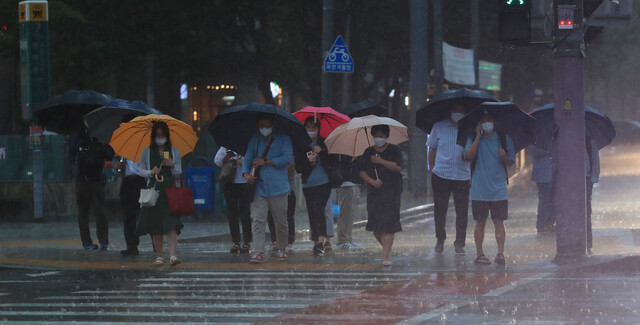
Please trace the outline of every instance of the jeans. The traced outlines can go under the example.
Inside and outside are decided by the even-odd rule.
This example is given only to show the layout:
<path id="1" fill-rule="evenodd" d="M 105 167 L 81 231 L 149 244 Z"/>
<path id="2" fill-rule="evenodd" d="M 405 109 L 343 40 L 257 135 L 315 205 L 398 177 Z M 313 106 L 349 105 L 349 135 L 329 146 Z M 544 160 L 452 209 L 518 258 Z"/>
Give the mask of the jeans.
<path id="1" fill-rule="evenodd" d="M 288 234 L 287 217 L 288 194 L 269 197 L 264 197 L 256 193 L 253 201 L 250 206 L 252 222 L 253 244 L 253 251 L 260 253 L 265 252 L 266 230 L 267 218 L 269 211 L 272 215 L 274 220 L 276 231 L 276 240 L 278 249 L 283 250 L 287 248 L 287 232 Z"/>
<path id="2" fill-rule="evenodd" d="M 92 243 L 92 240 L 89 228 L 89 215 L 92 211 L 96 218 L 96 230 L 98 239 L 101 244 L 109 244 L 108 233 L 108 221 L 103 211 L 105 197 L 103 184 L 99 182 L 84 182 L 80 181 L 76 183 L 76 194 L 78 209 L 78 223 L 82 242 L 84 245 Z"/>
<path id="3" fill-rule="evenodd" d="M 337 238 L 338 240 L 337 245 L 353 242 L 352 233 L 354 220 L 357 213 L 357 202 L 359 195 L 361 189 L 357 186 L 346 186 L 344 187 L 339 187 L 336 191 L 338 203 L 340 210 L 337 223 Z"/>
<path id="4" fill-rule="evenodd" d="M 445 179 L 433 174 L 432 177 L 432 182 L 434 202 L 434 215 L 436 238 L 440 241 L 446 240 L 446 216 L 449 204 L 449 197 L 453 194 L 456 216 L 456 239 L 454 243 L 455 247 L 465 247 L 466 233 L 468 221 L 468 212 L 469 198 L 470 182 Z"/>
<path id="5" fill-rule="evenodd" d="M 539 197 L 537 216 L 536 228 L 540 230 L 553 225 L 555 222 L 554 197 L 554 182 L 537 182 L 538 192 L 538 199 Z"/>
<path id="6" fill-rule="evenodd" d="M 224 185 L 224 194 L 227 205 L 229 227 L 233 243 L 241 243 L 240 228 L 239 224 L 242 223 L 242 235 L 245 243 L 250 243 L 252 239 L 252 234 L 250 214 L 250 204 L 246 199 L 245 190 L 246 184 L 228 183 Z"/>

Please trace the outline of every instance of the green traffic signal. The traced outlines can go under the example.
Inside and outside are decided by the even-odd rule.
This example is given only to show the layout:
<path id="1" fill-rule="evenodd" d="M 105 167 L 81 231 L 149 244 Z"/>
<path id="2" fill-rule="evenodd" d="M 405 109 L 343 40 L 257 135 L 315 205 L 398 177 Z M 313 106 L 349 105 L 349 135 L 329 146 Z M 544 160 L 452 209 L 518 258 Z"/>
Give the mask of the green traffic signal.
<path id="1" fill-rule="evenodd" d="M 525 0 L 506 0 L 506 5 L 525 5 Z"/>

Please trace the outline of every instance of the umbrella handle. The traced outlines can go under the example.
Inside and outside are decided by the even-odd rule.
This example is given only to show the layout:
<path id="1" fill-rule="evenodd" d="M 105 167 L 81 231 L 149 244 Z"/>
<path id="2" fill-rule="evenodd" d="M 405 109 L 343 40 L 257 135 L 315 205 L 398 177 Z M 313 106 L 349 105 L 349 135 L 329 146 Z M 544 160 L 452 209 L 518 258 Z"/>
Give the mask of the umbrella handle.
<path id="1" fill-rule="evenodd" d="M 374 167 L 374 171 L 376 175 L 376 179 L 378 180 L 379 178 L 377 170 L 378 169 Z"/>
<path id="2" fill-rule="evenodd" d="M 155 176 L 156 182 L 162 183 L 164 181 L 164 177 L 161 175 L 157 174 L 153 175 Z M 160 171 L 163 165 L 161 164 L 160 169 Z"/>

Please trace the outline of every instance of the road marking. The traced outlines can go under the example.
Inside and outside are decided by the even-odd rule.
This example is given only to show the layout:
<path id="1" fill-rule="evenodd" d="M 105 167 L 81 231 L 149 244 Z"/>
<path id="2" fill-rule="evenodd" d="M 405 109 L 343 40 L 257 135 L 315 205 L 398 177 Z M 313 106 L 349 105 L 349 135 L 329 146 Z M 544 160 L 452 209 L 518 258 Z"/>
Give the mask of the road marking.
<path id="1" fill-rule="evenodd" d="M 124 291 L 109 292 L 109 294 L 117 294 L 112 296 L 108 295 L 100 295 L 53 296 L 45 297 L 39 297 L 35 300 L 58 300 L 62 301 L 87 300 L 135 300 L 144 299 L 145 301 L 160 300 L 165 302 L 168 300 L 183 300 L 187 301 L 192 300 L 204 300 L 208 301 L 217 300 L 233 300 L 260 301 L 274 301 L 294 299 L 297 301 L 310 301 L 306 306 L 316 303 L 325 299 L 332 300 L 336 298 L 335 296 L 325 298 L 298 296 L 294 296 L 294 294 L 301 294 L 305 295 L 322 293 L 327 291 L 320 291 L 314 290 L 311 293 L 307 290 L 298 290 L 295 292 L 284 292 L 292 295 L 281 295 L 281 292 L 268 291 L 271 293 L 277 293 L 278 296 L 268 295 L 270 296 L 250 295 L 229 296 L 229 294 L 240 293 L 254 293 L 258 294 L 265 291 L 254 291 L 242 290 L 230 291 L 220 290 L 215 292 L 225 295 L 212 295 L 194 296 L 195 294 L 210 293 L 214 293 L 209 290 L 181 291 L 175 290 L 161 290 L 145 291 L 144 294 L 151 293 L 155 294 L 176 293 L 184 293 L 189 295 L 167 295 L 156 297 L 150 296 L 146 296 L 139 291 Z M 337 297 L 354 295 L 363 291 L 347 290 L 341 290 L 337 291 L 331 291 L 331 294 L 335 294 Z M 123 293 L 137 293 L 140 295 L 120 295 Z"/>
<path id="2" fill-rule="evenodd" d="M 31 277 L 42 277 L 47 276 L 58 275 L 61 273 L 58 271 L 50 271 L 48 272 L 37 273 L 31 274 L 26 274 L 26 276 Z"/>
<path id="3" fill-rule="evenodd" d="M 257 277 L 252 277 L 248 279 L 242 278 L 201 278 L 197 277 L 193 278 L 183 277 L 177 278 L 147 278 L 138 280 L 138 282 L 196 282 L 205 283 L 228 282 L 238 282 L 250 284 L 257 282 L 272 282 L 275 278 Z M 354 281 L 367 283 L 368 282 L 382 282 L 401 281 L 407 278 L 391 278 L 387 277 L 375 278 L 320 278 L 316 277 L 306 278 L 298 278 L 298 279 L 307 282 L 321 282 L 330 284 L 333 282 L 350 282 Z"/>
<path id="4" fill-rule="evenodd" d="M 100 315 L 100 317 L 110 316 L 121 317 L 143 317 L 166 318 L 175 319 L 175 317 L 198 317 L 206 319 L 211 319 L 220 316 L 242 318 L 267 318 L 277 316 L 279 313 L 265 313 L 257 312 L 247 313 L 246 311 L 241 313 L 227 312 L 173 312 L 169 313 L 147 312 L 129 312 L 125 313 L 120 311 L 45 311 L 35 311 L 31 310 L 21 311 L 4 311 L 0 310 L 0 315 L 7 316 L 88 316 L 95 317 L 96 315 Z"/>
<path id="5" fill-rule="evenodd" d="M 353 288 L 360 287 L 372 287 L 368 284 L 364 284 L 352 283 L 354 284 L 346 283 L 339 284 L 323 283 L 291 283 L 284 285 L 272 283 L 249 283 L 247 284 L 224 284 L 227 288 L 231 287 L 238 288 L 252 288 L 263 287 L 270 288 L 286 286 L 290 287 L 313 288 L 322 288 L 327 289 L 341 287 Z M 178 286 L 183 284 L 155 283 L 144 283 L 137 286 L 139 288 L 158 288 Z M 191 288 L 197 288 L 210 287 L 212 284 L 202 284 L 197 283 L 193 284 L 185 284 L 184 286 Z"/>
<path id="6" fill-rule="evenodd" d="M 325 272 L 295 272 L 291 271 L 275 272 L 266 271 L 264 272 L 259 272 L 241 271 L 235 272 L 231 271 L 227 272 L 221 271 L 214 271 L 208 272 L 204 271 L 184 272 L 178 271 L 167 273 L 170 275 L 187 275 L 210 276 L 221 276 L 228 275 L 232 276 L 267 275 L 269 276 L 274 275 L 280 275 L 288 277 L 292 275 L 301 276 L 310 275 L 315 276 L 319 275 L 334 276 L 387 276 L 395 276 L 410 277 L 423 275 L 425 273 L 417 272 L 410 272 L 388 273 L 383 271 L 379 272 L 359 272 L 355 273 L 351 272 L 333 272 L 329 271 Z"/>
<path id="7" fill-rule="evenodd" d="M 175 308 L 221 309 L 239 309 L 246 310 L 248 306 L 247 304 L 237 305 L 232 304 L 210 303 L 201 303 L 199 304 L 174 302 L 170 303 L 133 303 L 129 302 L 125 303 L 115 303 L 95 302 L 75 303 L 71 306 L 67 303 L 12 303 L 0 304 L 0 307 L 9 307 L 38 308 L 47 307 L 45 308 L 67 307 L 79 308 L 88 307 L 113 308 L 168 308 L 166 309 Z M 295 308 L 302 308 L 307 306 L 307 304 L 295 303 L 283 303 L 269 304 L 251 303 L 249 308 L 256 309 L 263 309 L 272 308 L 276 309 Z"/>

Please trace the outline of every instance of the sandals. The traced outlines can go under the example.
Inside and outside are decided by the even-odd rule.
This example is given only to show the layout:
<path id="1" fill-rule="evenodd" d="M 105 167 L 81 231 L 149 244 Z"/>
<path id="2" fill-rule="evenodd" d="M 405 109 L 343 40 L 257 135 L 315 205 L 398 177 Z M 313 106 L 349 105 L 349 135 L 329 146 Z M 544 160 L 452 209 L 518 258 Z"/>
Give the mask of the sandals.
<path id="1" fill-rule="evenodd" d="M 477 257 L 474 261 L 475 264 L 480 265 L 490 265 L 491 263 L 491 262 L 484 254 L 477 256 Z"/>
<path id="2" fill-rule="evenodd" d="M 504 255 L 502 253 L 498 253 L 495 258 L 495 263 L 499 265 L 505 265 L 506 263 L 506 261 Z"/>
<path id="3" fill-rule="evenodd" d="M 391 261 L 387 260 L 383 260 L 382 262 L 382 266 L 385 267 L 390 267 L 392 265 Z"/>
<path id="4" fill-rule="evenodd" d="M 176 256 L 172 256 L 170 259 L 170 266 L 173 266 L 171 267 L 178 265 L 182 263 L 182 261 Z"/>
<path id="5" fill-rule="evenodd" d="M 164 265 L 164 261 L 162 257 L 157 257 L 155 261 L 153 263 L 154 266 L 159 267 Z"/>

